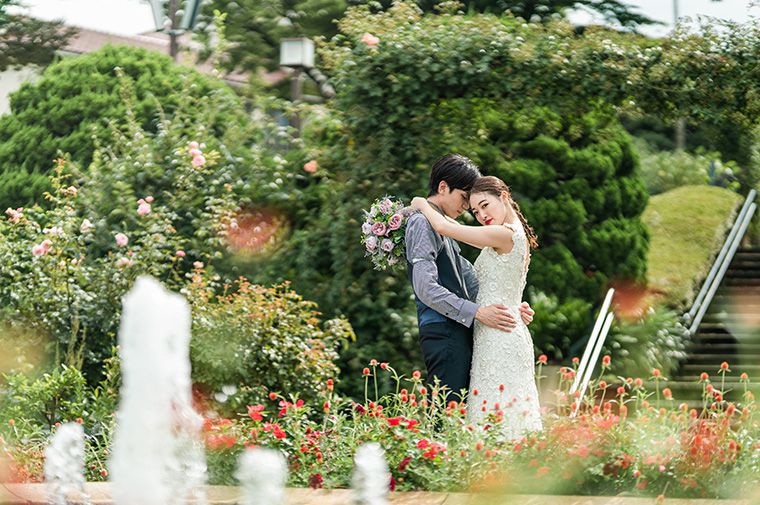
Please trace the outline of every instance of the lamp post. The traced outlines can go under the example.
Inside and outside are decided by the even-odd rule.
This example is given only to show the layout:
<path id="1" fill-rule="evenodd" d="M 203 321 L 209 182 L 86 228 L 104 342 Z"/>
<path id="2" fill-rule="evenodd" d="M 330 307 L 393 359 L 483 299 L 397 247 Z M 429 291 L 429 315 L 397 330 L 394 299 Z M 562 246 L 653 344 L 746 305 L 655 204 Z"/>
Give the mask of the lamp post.
<path id="1" fill-rule="evenodd" d="M 293 69 L 291 80 L 291 100 L 295 106 L 299 104 L 303 101 L 303 83 L 306 72 L 314 67 L 314 42 L 305 37 L 281 39 L 280 48 L 280 65 L 284 67 L 288 67 Z M 299 136 L 301 131 L 301 122 L 297 112 L 294 113 L 291 119 L 291 124 L 296 131 L 296 136 Z"/>
<path id="2" fill-rule="evenodd" d="M 180 0 L 145 0 L 150 4 L 152 11 L 157 32 L 158 31 L 164 31 L 168 33 L 170 39 L 169 50 L 170 55 L 176 62 L 179 51 L 178 37 L 186 31 L 193 29 L 196 23 L 198 15 L 200 11 L 202 0 L 184 0 L 184 9 L 179 8 Z"/>
<path id="3" fill-rule="evenodd" d="M 675 129 L 675 140 L 676 150 L 683 151 L 686 146 L 686 119 L 682 117 L 676 120 Z M 673 0 L 673 33 L 676 33 L 678 28 L 680 15 L 679 8 L 679 0 Z"/>

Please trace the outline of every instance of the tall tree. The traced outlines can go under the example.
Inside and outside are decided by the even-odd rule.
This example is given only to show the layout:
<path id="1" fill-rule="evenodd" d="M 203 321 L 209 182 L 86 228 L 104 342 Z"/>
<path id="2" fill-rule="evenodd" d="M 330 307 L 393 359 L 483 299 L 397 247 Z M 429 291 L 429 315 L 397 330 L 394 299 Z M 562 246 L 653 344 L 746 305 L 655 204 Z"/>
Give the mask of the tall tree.
<path id="1" fill-rule="evenodd" d="M 62 21 L 49 22 L 9 13 L 7 8 L 19 5 L 18 0 L 0 0 L 0 72 L 10 67 L 34 64 L 43 66 L 52 62 L 55 56 L 55 51 L 64 46 L 67 42 L 77 31 L 73 28 L 65 27 Z"/>
<path id="2" fill-rule="evenodd" d="M 346 0 L 214 0 L 204 7 L 202 22 L 210 24 L 215 10 L 228 14 L 225 23 L 225 38 L 230 44 L 226 65 L 229 70 L 235 68 L 253 71 L 263 68 L 272 69 L 277 68 L 280 40 L 287 37 L 305 36 L 312 37 L 322 36 L 329 38 L 337 33 L 337 25 L 332 21 L 342 17 L 347 7 Z M 203 32 L 198 36 L 208 45 L 210 38 L 208 32 Z"/>

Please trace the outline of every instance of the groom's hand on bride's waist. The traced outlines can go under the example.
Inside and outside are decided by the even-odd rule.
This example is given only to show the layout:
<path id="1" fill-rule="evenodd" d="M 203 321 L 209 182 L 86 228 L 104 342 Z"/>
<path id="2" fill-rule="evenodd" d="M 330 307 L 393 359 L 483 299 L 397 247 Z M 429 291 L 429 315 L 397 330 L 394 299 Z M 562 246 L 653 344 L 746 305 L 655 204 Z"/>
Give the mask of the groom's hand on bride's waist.
<path id="1" fill-rule="evenodd" d="M 497 304 L 494 304 L 482 307 L 479 307 L 474 318 L 489 327 L 507 332 L 511 332 L 515 327 L 517 322 L 509 309 L 505 305 Z"/>
<path id="2" fill-rule="evenodd" d="M 519 309 L 521 318 L 526 325 L 530 324 L 533 320 L 535 313 L 527 302 L 522 302 Z"/>

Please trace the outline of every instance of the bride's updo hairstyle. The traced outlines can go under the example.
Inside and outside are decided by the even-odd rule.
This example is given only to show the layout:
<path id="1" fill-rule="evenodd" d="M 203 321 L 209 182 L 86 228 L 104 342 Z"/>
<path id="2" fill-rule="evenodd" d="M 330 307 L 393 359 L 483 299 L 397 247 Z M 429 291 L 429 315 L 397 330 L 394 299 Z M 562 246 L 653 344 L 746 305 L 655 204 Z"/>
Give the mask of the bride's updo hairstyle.
<path id="1" fill-rule="evenodd" d="M 530 247 L 534 249 L 538 249 L 538 242 L 536 234 L 523 215 L 516 201 L 511 196 L 511 192 L 508 186 L 499 178 L 492 176 L 484 176 L 477 179 L 470 190 L 470 195 L 477 193 L 486 193 L 501 198 L 502 192 L 506 192 L 508 202 L 512 207 L 522 224 L 529 242 Z"/>

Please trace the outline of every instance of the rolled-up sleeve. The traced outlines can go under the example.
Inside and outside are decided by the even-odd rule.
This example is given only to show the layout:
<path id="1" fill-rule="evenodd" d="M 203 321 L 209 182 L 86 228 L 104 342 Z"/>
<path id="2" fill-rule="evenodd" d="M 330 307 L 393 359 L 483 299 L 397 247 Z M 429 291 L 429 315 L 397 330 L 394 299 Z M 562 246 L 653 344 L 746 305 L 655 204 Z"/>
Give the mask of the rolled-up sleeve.
<path id="1" fill-rule="evenodd" d="M 472 326 L 478 307 L 475 303 L 459 297 L 439 284 L 436 260 L 438 253 L 438 247 L 436 235 L 426 218 L 420 214 L 415 214 L 410 217 L 405 234 L 407 258 L 412 267 L 412 283 L 415 294 L 424 304 L 443 315 L 455 321 L 468 327 Z"/>

